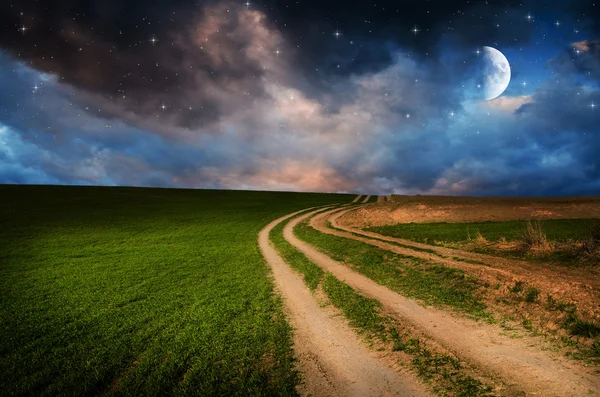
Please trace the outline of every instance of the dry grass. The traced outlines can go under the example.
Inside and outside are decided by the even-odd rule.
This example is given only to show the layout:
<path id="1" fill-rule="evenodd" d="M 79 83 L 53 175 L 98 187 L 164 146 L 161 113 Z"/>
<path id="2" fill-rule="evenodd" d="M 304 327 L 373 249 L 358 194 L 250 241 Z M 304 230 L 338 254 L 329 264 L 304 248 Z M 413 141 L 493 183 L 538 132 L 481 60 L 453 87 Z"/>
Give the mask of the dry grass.
<path id="1" fill-rule="evenodd" d="M 534 221 L 527 221 L 525 230 L 521 233 L 520 246 L 521 250 L 526 251 L 531 251 L 539 253 L 548 253 L 554 251 L 555 245 L 553 242 L 549 241 L 545 233 L 542 228 L 540 220 Z"/>
<path id="2" fill-rule="evenodd" d="M 598 260 L 598 258 L 600 255 L 600 222 L 597 222 L 592 225 L 589 237 L 583 241 L 583 243 L 581 247 L 580 254 L 583 258 L 594 259 Z"/>

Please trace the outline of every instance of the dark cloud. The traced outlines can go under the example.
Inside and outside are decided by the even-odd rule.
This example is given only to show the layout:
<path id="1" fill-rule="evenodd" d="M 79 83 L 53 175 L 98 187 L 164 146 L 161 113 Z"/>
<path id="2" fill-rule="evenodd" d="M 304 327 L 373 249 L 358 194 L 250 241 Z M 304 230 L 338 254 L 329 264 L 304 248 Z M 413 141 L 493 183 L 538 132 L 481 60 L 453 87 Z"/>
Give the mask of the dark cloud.
<path id="1" fill-rule="evenodd" d="M 0 183 L 51 183 L 300 190 L 496 195 L 589 194 L 600 191 L 598 116 L 600 72 L 597 37 L 557 30 L 540 32 L 540 26 L 551 26 L 558 14 L 565 25 L 579 18 L 586 27 L 577 7 L 590 6 L 587 2 L 548 4 L 533 1 L 515 2 L 414 1 L 340 4 L 331 0 L 305 4 L 272 2 L 245 4 L 229 2 L 158 1 L 153 3 L 106 1 L 47 1 L 44 6 L 28 1 L 0 4 L 0 154 Z M 469 102 L 468 80 L 476 46 L 494 45 L 515 53 L 525 47 L 521 64 L 520 79 L 542 70 L 533 87 L 523 87 L 490 103 Z M 542 21 L 537 25 L 524 19 L 529 11 Z M 538 43 L 550 35 L 551 51 Z M 420 31 L 415 36 L 409 29 L 417 25 Z M 342 34 L 338 40 L 332 34 L 338 29 Z M 25 35 L 17 30 L 25 24 Z"/>

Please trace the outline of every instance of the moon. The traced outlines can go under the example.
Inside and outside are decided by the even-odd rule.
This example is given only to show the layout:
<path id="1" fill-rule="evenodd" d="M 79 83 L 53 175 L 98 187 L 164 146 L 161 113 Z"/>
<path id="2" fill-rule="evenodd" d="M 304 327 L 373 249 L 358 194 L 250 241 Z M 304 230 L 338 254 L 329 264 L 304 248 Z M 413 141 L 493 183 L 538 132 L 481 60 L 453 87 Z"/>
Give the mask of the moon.
<path id="1" fill-rule="evenodd" d="M 510 65 L 506 57 L 498 50 L 492 47 L 484 46 L 483 49 L 483 56 L 482 58 L 483 64 L 480 70 L 479 81 L 478 87 L 481 91 L 483 98 L 487 101 L 497 98 L 499 96 L 505 91 L 509 84 L 511 79 L 511 70 Z"/>

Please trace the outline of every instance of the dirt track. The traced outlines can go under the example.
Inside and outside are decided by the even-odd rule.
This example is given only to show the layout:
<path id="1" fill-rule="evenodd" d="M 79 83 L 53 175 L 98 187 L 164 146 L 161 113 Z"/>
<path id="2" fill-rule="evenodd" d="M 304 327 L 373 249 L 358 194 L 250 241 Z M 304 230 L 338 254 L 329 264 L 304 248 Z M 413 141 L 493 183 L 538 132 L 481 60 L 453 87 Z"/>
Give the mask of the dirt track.
<path id="1" fill-rule="evenodd" d="M 352 203 L 354 203 L 358 202 L 358 201 L 362 196 L 363 195 L 358 195 L 353 199 Z"/>
<path id="2" fill-rule="evenodd" d="M 600 379 L 590 373 L 579 364 L 568 360 L 559 354 L 540 350 L 536 346 L 538 341 L 533 338 L 512 339 L 501 334 L 502 330 L 496 326 L 474 322 L 433 308 L 425 308 L 335 261 L 295 237 L 292 231 L 294 225 L 312 214 L 305 214 L 291 221 L 284 230 L 284 237 L 314 262 L 366 296 L 379 300 L 385 309 L 399 319 L 412 323 L 429 336 L 488 375 L 500 377 L 511 391 L 522 390 L 528 393 L 547 396 L 575 396 L 600 394 Z M 334 234 L 318 223 L 328 216 L 329 212 L 316 217 L 311 224 L 319 231 Z"/>
<path id="3" fill-rule="evenodd" d="M 400 373 L 387 366 L 362 344 L 357 336 L 332 308 L 324 308 L 320 307 L 298 273 L 292 270 L 283 260 L 269 243 L 269 231 L 279 223 L 296 214 L 291 214 L 273 221 L 260 232 L 258 241 L 261 252 L 272 269 L 277 288 L 283 298 L 294 332 L 294 346 L 299 362 L 298 366 L 303 375 L 304 382 L 299 391 L 302 395 L 323 396 L 426 396 L 431 395 L 411 373 Z"/>
<path id="4" fill-rule="evenodd" d="M 341 220 L 353 209 L 346 209 L 340 211 L 336 210 L 329 213 L 328 219 L 332 226 L 343 231 L 329 229 L 323 221 L 315 225 L 323 232 L 361 241 L 395 253 L 413 256 L 434 261 L 449 266 L 465 270 L 479 277 L 488 274 L 495 274 L 501 280 L 512 282 L 519 280 L 528 280 L 546 293 L 562 297 L 576 303 L 580 310 L 590 316 L 599 319 L 597 295 L 600 291 L 600 279 L 597 275 L 598 271 L 593 269 L 578 269 L 571 267 L 551 267 L 534 264 L 523 261 L 443 247 L 435 246 L 403 239 L 386 236 L 345 225 Z M 464 262 L 459 259 L 474 260 L 484 263 L 489 266 Z M 432 250 L 437 254 L 410 249 L 411 248 Z M 385 242 L 399 243 L 410 248 L 393 245 Z M 317 217 L 315 221 L 323 218 Z M 450 258 L 459 258 L 455 260 Z"/>
<path id="5" fill-rule="evenodd" d="M 394 195 L 387 201 L 376 206 L 362 207 L 344 217 L 344 223 L 349 226 L 360 228 L 406 223 L 449 222 L 472 222 L 538 219 L 571 219 L 600 218 L 600 197 L 557 197 L 553 198 L 497 197 L 482 198 L 478 197 L 432 196 L 404 196 Z"/>

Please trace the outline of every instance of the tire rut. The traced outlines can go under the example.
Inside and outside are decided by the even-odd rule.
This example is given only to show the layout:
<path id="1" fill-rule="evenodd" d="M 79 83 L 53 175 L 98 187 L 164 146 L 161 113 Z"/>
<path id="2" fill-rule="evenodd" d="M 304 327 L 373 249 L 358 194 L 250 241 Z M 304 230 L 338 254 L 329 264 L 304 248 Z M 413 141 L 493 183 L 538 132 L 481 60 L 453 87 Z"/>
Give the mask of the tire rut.
<path id="1" fill-rule="evenodd" d="M 426 335 L 492 378 L 498 377 L 504 381 L 511 393 L 519 389 L 527 393 L 549 396 L 575 396 L 600 394 L 600 378 L 592 375 L 580 365 L 569 360 L 558 354 L 539 350 L 535 338 L 528 337 L 516 339 L 501 335 L 502 331 L 499 327 L 474 321 L 434 308 L 425 308 L 401 295 L 352 270 L 347 266 L 335 261 L 312 246 L 298 239 L 293 233 L 293 226 L 319 211 L 315 211 L 296 217 L 284 227 L 284 238 L 315 263 L 366 296 L 379 300 L 385 310 L 401 321 L 407 321 L 423 331 Z M 326 228 L 312 225 L 321 232 L 339 235 Z M 321 220 L 335 210 L 318 215 Z"/>
<path id="2" fill-rule="evenodd" d="M 282 217 L 270 223 L 259 233 L 258 240 L 259 247 L 266 261 L 272 270 L 276 287 L 283 299 L 291 325 L 294 329 L 294 347 L 298 360 L 298 367 L 303 376 L 304 383 L 299 387 L 300 394 L 315 396 L 428 396 L 433 395 L 410 373 L 400 373 L 381 362 L 359 339 L 355 332 L 338 316 L 333 308 L 324 308 L 320 307 L 299 274 L 287 264 L 270 244 L 269 233 L 279 223 L 301 212 L 298 212 Z"/>
<path id="3" fill-rule="evenodd" d="M 340 222 L 340 218 L 353 209 L 344 209 L 331 215 L 328 219 L 335 228 L 351 233 L 357 234 L 366 237 L 400 244 L 418 249 L 424 249 L 433 251 L 438 255 L 458 258 L 462 259 L 482 262 L 499 270 L 504 270 L 510 267 L 510 271 L 505 273 L 517 278 L 522 277 L 533 278 L 538 277 L 551 278 L 547 281 L 554 283 L 564 283 L 567 276 L 569 282 L 569 287 L 572 288 L 574 283 L 580 284 L 583 289 L 594 289 L 600 291 L 600 279 L 596 280 L 590 278 L 590 273 L 577 274 L 577 269 L 559 269 L 545 270 L 544 274 L 540 275 L 540 266 L 529 263 L 525 261 L 472 252 L 426 244 L 400 238 L 392 237 L 347 226 Z M 468 267 L 474 269 L 483 267 L 480 265 L 474 265 L 466 266 L 462 265 L 456 261 L 450 261 L 456 266 Z M 429 256 L 419 256 L 428 259 L 439 261 L 436 257 L 430 254 Z M 489 266 L 484 269 L 489 270 Z"/>

